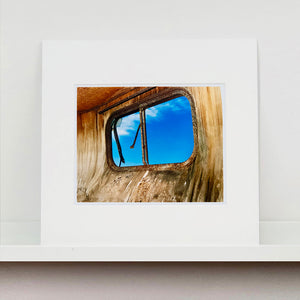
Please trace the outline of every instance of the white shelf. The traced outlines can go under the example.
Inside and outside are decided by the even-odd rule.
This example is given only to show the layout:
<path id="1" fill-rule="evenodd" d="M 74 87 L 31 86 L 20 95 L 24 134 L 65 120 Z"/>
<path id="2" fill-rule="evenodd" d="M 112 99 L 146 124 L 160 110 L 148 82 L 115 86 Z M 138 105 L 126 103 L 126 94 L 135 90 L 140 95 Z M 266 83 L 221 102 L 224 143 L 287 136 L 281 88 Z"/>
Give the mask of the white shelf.
<path id="1" fill-rule="evenodd" d="M 172 246 L 106 246 L 43 246 L 39 245 L 40 240 L 39 238 L 40 226 L 39 222 L 1 222 L 1 236 L 2 246 L 0 246 L 0 261 L 214 261 L 243 261 L 247 262 L 256 261 L 300 261 L 300 222 L 260 222 L 260 235 L 261 245 L 255 246 Z"/>
<path id="2" fill-rule="evenodd" d="M 247 247 L 231 246 L 209 247 L 211 246 L 191 247 L 188 246 L 184 247 L 173 246 L 155 247 L 148 246 L 128 247 L 121 246 L 111 247 L 106 246 L 100 247 L 76 247 L 64 246 L 60 247 L 50 246 L 4 246 L 0 247 L 0 261 L 213 261 L 245 261 L 249 262 L 254 261 L 300 261 L 300 245 L 281 246 L 277 245 L 265 245 L 261 246 L 251 246 Z"/>

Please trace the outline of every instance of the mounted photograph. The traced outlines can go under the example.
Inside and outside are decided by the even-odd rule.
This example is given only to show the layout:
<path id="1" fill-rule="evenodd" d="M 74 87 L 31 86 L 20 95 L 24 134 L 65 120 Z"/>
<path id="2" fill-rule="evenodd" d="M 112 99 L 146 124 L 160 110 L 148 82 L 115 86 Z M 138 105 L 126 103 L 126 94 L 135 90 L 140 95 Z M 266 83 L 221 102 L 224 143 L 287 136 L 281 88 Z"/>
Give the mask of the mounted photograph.
<path id="1" fill-rule="evenodd" d="M 167 246 L 163 259 L 169 259 L 169 248 L 178 245 L 178 254 L 187 253 L 183 248 L 187 245 L 199 246 L 220 245 L 257 245 L 259 241 L 258 135 L 257 92 L 257 42 L 252 39 L 240 40 L 208 39 L 179 42 L 175 40 L 103 41 L 45 41 L 43 48 L 42 159 L 42 217 L 41 234 L 43 243 L 50 245 L 56 244 L 118 245 L 132 246 L 139 255 L 139 246 L 150 245 L 149 255 L 153 253 L 153 246 Z"/>
<path id="2" fill-rule="evenodd" d="M 208 86 L 170 87 L 160 86 L 138 87 L 85 87 L 77 87 L 77 202 L 220 202 L 224 201 L 223 184 L 223 122 L 221 86 Z"/>

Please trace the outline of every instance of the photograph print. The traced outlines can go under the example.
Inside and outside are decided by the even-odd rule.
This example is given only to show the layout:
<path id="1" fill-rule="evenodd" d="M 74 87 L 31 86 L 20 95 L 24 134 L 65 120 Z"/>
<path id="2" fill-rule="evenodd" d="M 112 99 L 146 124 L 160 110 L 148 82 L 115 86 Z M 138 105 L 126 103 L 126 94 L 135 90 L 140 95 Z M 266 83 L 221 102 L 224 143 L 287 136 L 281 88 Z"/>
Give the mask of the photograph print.
<path id="1" fill-rule="evenodd" d="M 77 87 L 77 202 L 168 202 L 224 202 L 223 159 L 223 126 L 222 97 L 220 86 L 176 87 L 160 86 L 138 87 Z"/>

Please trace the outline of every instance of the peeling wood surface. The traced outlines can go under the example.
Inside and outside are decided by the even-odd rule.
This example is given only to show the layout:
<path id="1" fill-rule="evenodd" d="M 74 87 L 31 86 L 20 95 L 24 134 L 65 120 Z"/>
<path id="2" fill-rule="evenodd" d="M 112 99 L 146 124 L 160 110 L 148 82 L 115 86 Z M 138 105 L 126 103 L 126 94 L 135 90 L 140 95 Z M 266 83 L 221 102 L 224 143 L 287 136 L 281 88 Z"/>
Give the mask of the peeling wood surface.
<path id="1" fill-rule="evenodd" d="M 158 87 L 127 101 L 121 102 L 131 93 L 138 92 L 132 88 L 113 88 L 117 90 L 104 91 L 111 88 L 88 87 L 84 92 L 78 94 L 78 108 L 86 108 L 93 109 L 91 102 L 97 107 L 109 104 L 112 98 L 121 103 L 100 114 L 95 109 L 84 113 L 78 109 L 77 122 L 77 167 L 78 185 L 77 198 L 79 202 L 206 202 L 223 202 L 223 128 L 221 92 L 219 87 L 188 87 L 184 89 L 191 94 L 194 104 L 192 110 L 194 122 L 197 127 L 197 147 L 194 158 L 191 163 L 183 167 L 167 168 L 163 165 L 157 168 L 153 166 L 149 168 L 127 168 L 122 171 L 112 168 L 108 162 L 105 128 L 110 116 L 118 110 L 127 108 L 137 103 L 142 103 L 151 94 L 163 92 L 168 87 Z M 82 105 L 89 102 L 90 106 Z M 88 95 L 94 95 L 90 99 Z M 86 94 L 86 100 L 83 99 Z"/>

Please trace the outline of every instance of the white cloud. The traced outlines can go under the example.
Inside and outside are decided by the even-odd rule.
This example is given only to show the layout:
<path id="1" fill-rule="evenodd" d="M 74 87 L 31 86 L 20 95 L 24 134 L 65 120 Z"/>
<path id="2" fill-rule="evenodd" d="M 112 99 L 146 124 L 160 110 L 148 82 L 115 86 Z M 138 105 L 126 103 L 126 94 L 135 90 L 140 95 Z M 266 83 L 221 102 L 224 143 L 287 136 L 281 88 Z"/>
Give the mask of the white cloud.
<path id="1" fill-rule="evenodd" d="M 178 111 L 183 110 L 190 109 L 189 105 L 187 105 L 187 99 L 182 97 L 180 97 L 164 103 L 146 109 L 146 115 L 147 121 L 151 121 L 151 119 L 158 118 L 163 118 L 164 112 L 167 111 Z M 121 123 L 117 127 L 117 131 L 119 136 L 125 136 L 130 134 L 133 132 L 135 133 L 139 125 L 140 121 L 140 119 L 139 112 L 132 114 L 122 118 Z"/>
<path id="2" fill-rule="evenodd" d="M 127 116 L 121 119 L 121 122 L 119 126 L 117 126 L 117 131 L 119 136 L 124 136 L 129 135 L 131 131 L 133 131 L 137 130 L 138 125 L 140 121 L 139 113 L 135 113 Z"/>
<path id="3" fill-rule="evenodd" d="M 165 102 L 161 104 L 159 104 L 159 110 L 166 110 L 177 111 L 190 109 L 190 106 L 188 100 L 185 98 L 187 97 L 181 97 Z"/>
<path id="4" fill-rule="evenodd" d="M 156 117 L 158 113 L 158 109 L 155 107 L 151 107 L 147 109 L 146 112 L 146 117 L 151 117 L 149 118 L 153 117 Z"/>

